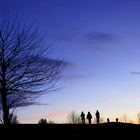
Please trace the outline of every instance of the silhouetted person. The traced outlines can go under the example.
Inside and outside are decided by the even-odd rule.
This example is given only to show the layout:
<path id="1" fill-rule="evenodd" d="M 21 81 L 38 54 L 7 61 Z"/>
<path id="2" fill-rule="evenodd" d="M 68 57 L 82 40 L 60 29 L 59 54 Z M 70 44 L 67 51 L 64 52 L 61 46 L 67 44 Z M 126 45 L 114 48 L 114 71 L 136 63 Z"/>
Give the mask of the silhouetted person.
<path id="1" fill-rule="evenodd" d="M 82 110 L 81 115 L 82 124 L 85 124 L 85 115 L 83 111 Z"/>
<path id="2" fill-rule="evenodd" d="M 108 117 L 107 119 L 107 123 L 111 122 L 110 121 Z"/>
<path id="3" fill-rule="evenodd" d="M 117 124 L 119 119 L 117 118 L 116 118 L 116 119 Z"/>
<path id="4" fill-rule="evenodd" d="M 89 122 L 90 125 L 91 123 L 92 116 L 90 112 L 88 112 L 87 117 L 87 118 Z"/>
<path id="5" fill-rule="evenodd" d="M 99 124 L 100 116 L 100 112 L 99 114 L 98 109 L 95 114 L 96 116 L 96 120 L 97 124 Z"/>

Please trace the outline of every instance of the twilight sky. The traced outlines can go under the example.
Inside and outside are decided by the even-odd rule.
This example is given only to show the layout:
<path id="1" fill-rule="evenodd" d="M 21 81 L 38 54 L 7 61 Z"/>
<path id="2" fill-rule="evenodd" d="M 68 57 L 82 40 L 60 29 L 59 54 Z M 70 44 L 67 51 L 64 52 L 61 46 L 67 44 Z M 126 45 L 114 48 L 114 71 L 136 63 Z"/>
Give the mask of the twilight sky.
<path id="1" fill-rule="evenodd" d="M 68 62 L 68 65 L 64 72 L 64 75 L 60 82 L 60 90 L 42 97 L 38 100 L 42 103 L 46 103 L 49 105 L 33 106 L 17 109 L 17 114 L 21 123 L 37 123 L 40 118 L 45 118 L 50 119 L 58 123 L 65 123 L 67 120 L 67 115 L 73 110 L 80 114 L 82 110 L 87 114 L 88 110 L 94 115 L 97 109 L 98 109 L 104 119 L 109 117 L 111 121 L 114 121 L 116 117 L 120 117 L 127 114 L 128 120 L 135 121 L 138 112 L 140 112 L 140 0 L 0 0 L 0 8 L 1 6 L 0 14 L 5 9 L 9 10 L 10 14 L 14 15 L 18 12 L 23 22 L 29 24 L 35 22 L 38 26 L 41 33 L 45 34 L 45 40 L 44 47 L 51 43 L 52 52 L 51 57 L 56 58 L 61 58 Z"/>

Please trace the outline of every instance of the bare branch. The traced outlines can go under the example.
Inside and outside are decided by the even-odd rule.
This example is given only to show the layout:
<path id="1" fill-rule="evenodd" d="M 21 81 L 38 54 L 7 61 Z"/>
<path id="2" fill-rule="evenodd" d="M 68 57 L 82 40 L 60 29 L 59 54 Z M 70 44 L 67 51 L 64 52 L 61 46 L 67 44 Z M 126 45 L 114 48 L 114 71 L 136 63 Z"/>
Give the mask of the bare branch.
<path id="1" fill-rule="evenodd" d="M 27 28 L 20 26 L 19 22 L 16 16 L 12 22 L 10 19 L 5 18 L 0 25 L 0 93 L 1 95 L 0 100 L 2 104 L 3 113 L 5 120 L 9 114 L 9 109 L 17 107 L 25 106 L 29 105 L 34 104 L 36 99 L 41 95 L 45 93 L 45 95 L 49 91 L 55 90 L 56 84 L 59 79 L 60 79 L 62 70 L 64 65 L 62 60 L 54 59 L 50 59 L 48 51 L 48 47 L 42 46 L 43 37 L 39 37 L 37 30 L 33 24 Z"/>

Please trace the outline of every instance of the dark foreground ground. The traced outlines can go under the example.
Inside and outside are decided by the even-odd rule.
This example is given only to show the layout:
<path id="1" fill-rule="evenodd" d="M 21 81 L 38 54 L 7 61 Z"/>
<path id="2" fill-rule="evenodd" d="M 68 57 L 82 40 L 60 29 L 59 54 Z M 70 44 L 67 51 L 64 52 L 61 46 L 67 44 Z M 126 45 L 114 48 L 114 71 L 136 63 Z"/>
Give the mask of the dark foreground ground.
<path id="1" fill-rule="evenodd" d="M 130 137 L 133 139 L 138 137 L 139 140 L 140 136 L 140 125 L 125 123 L 104 123 L 99 125 L 93 124 L 89 125 L 89 124 L 82 125 L 82 124 L 73 125 L 69 124 L 45 124 L 47 125 L 39 124 L 28 124 L 12 125 L 8 126 L 0 125 L 0 135 L 3 136 L 1 135 L 5 136 L 5 138 L 10 136 L 12 138 L 18 137 L 19 139 L 21 138 L 26 139 L 30 137 L 31 138 L 35 138 L 33 137 L 40 139 L 54 138 L 59 139 L 64 138 L 69 139 L 73 139 L 77 138 L 79 139 L 84 138 L 88 139 L 91 137 L 92 139 L 96 138 L 100 138 L 100 137 L 105 139 L 109 138 L 114 139 L 120 139 Z"/>

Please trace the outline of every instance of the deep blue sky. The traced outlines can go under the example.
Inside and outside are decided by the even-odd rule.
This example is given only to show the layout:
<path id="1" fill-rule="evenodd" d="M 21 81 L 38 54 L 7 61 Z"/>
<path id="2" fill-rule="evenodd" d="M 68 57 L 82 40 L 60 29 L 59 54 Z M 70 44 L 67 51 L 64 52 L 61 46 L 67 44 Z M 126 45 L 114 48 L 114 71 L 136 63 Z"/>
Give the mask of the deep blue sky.
<path id="1" fill-rule="evenodd" d="M 83 110 L 86 114 L 89 110 L 93 115 L 98 108 L 104 118 L 110 117 L 114 121 L 116 117 L 120 117 L 126 113 L 130 120 L 135 120 L 138 112 L 140 111 L 140 74 L 139 76 L 140 68 L 140 0 L 0 0 L 1 11 L 9 9 L 10 14 L 14 15 L 18 12 L 23 22 L 29 24 L 35 21 L 38 26 L 41 33 L 45 34 L 46 47 L 51 41 L 52 43 L 51 47 L 53 51 L 51 56 L 55 58 L 62 58 L 70 64 L 65 70 L 64 75 L 60 82 L 62 88 L 56 92 L 40 98 L 40 101 L 44 103 L 49 103 L 49 106 L 35 106 L 19 109 L 17 113 L 21 122 L 37 122 L 42 117 L 53 120 L 56 122 L 66 122 L 67 115 L 74 109 L 78 114 Z"/>

